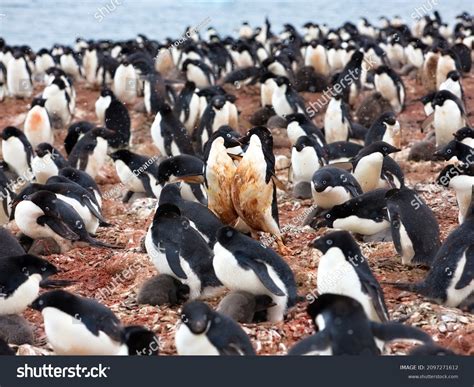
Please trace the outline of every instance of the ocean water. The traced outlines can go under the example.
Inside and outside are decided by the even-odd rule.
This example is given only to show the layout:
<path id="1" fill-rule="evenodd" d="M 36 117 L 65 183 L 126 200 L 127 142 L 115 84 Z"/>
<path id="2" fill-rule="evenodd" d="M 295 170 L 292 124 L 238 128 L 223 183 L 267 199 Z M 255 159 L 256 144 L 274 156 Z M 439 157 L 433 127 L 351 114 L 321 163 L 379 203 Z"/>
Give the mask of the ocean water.
<path id="1" fill-rule="evenodd" d="M 430 10 L 437 9 L 446 21 L 451 22 L 457 14 L 464 10 L 474 13 L 474 2 L 470 0 L 407 0 L 385 1 L 362 0 L 356 1 L 332 0 L 303 0 L 289 1 L 267 0 L 157 0 L 84 0 L 80 1 L 58 0 L 0 0 L 0 36 L 6 39 L 9 44 L 30 44 L 33 48 L 50 47 L 53 43 L 72 44 L 76 37 L 93 38 L 127 39 L 142 33 L 152 38 L 161 39 L 168 37 L 175 39 L 182 35 L 188 25 L 194 27 L 201 25 L 203 32 L 209 26 L 213 26 L 222 34 L 235 34 L 242 21 L 247 21 L 253 26 L 261 25 L 267 15 L 270 19 L 273 32 L 280 32 L 284 23 L 291 23 L 299 27 L 308 21 L 312 21 L 337 26 L 348 20 L 355 22 L 362 16 L 367 17 L 372 23 L 376 24 L 380 15 L 392 16 L 401 15 L 407 23 L 411 24 L 412 20 Z"/>

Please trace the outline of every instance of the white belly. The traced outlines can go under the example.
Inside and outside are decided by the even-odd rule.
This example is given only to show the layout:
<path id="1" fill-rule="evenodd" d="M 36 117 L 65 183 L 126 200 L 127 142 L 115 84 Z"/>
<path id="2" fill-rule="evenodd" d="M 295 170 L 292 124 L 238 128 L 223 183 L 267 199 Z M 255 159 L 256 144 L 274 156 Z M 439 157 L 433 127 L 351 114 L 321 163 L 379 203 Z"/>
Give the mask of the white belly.
<path id="1" fill-rule="evenodd" d="M 207 337 L 205 333 L 197 335 L 193 334 L 185 324 L 181 323 L 179 327 L 177 328 L 175 338 L 175 342 L 178 354 L 182 356 L 190 355 L 199 356 L 215 356 L 219 355 L 218 350 L 212 344 Z"/>
<path id="2" fill-rule="evenodd" d="M 342 218 L 335 220 L 333 224 L 333 228 L 340 229 L 364 235 L 373 235 L 385 230 L 390 227 L 390 223 L 385 220 L 379 222 L 369 219 L 363 219 L 353 215 L 346 218 Z"/>
<path id="3" fill-rule="evenodd" d="M 24 282 L 20 285 L 10 297 L 4 299 L 0 294 L 0 316 L 4 315 L 13 314 L 20 314 L 35 300 L 39 293 L 39 284 L 42 278 L 39 274 L 33 274 Z"/>
<path id="4" fill-rule="evenodd" d="M 325 209 L 329 209 L 335 206 L 343 203 L 351 199 L 350 193 L 343 187 L 337 186 L 339 187 L 328 187 L 322 192 L 316 192 L 312 187 L 313 198 L 316 205 L 321 208 Z"/>
<path id="5" fill-rule="evenodd" d="M 447 296 L 446 305 L 450 307 L 457 307 L 474 292 L 474 279 L 473 277 L 468 285 L 461 289 L 455 289 L 456 285 L 459 281 L 467 263 L 466 251 L 465 250 L 462 257 L 458 263 L 451 282 L 447 290 Z"/>

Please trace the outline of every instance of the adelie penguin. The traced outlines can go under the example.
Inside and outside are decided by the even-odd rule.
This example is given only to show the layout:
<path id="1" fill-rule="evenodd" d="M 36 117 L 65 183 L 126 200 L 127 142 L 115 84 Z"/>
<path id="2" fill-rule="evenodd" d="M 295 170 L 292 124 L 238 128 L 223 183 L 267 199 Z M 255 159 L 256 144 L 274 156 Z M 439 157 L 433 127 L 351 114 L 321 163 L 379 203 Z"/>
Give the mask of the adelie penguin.
<path id="1" fill-rule="evenodd" d="M 389 101 L 395 113 L 400 113 L 404 108 L 406 92 L 404 84 L 400 76 L 392 69 L 387 66 L 380 66 L 375 71 L 374 82 L 376 90 L 386 99 Z"/>
<path id="2" fill-rule="evenodd" d="M 22 313 L 38 296 L 42 281 L 53 275 L 58 274 L 58 269 L 46 260 L 32 255 L 27 255 L 23 253 L 22 255 L 5 257 L 0 258 L 0 316 Z"/>
<path id="3" fill-rule="evenodd" d="M 14 210 L 16 224 L 22 233 L 33 239 L 52 238 L 57 244 L 62 252 L 69 250 L 74 242 L 83 242 L 98 247 L 116 248 L 115 246 L 99 241 L 91 237 L 86 228 L 83 220 L 70 204 L 65 203 L 57 198 L 56 194 L 46 191 L 39 191 L 19 202 Z"/>
<path id="4" fill-rule="evenodd" d="M 92 194 L 93 194 L 96 199 L 96 201 L 100 209 L 102 206 L 102 195 L 100 190 L 95 181 L 92 177 L 85 172 L 69 167 L 65 167 L 59 171 L 58 176 L 64 177 L 86 189 Z"/>
<path id="5" fill-rule="evenodd" d="M 273 152 L 273 139 L 269 130 L 264 127 L 256 127 L 251 129 L 241 141 L 243 143 L 250 143 L 236 170 L 232 187 L 232 199 L 235 209 L 239 216 L 249 227 L 254 235 L 259 231 L 268 232 L 274 236 L 281 252 L 284 253 L 288 251 L 283 242 L 279 222 L 276 192 L 278 181 L 275 175 L 275 158 Z"/>
<path id="6" fill-rule="evenodd" d="M 457 71 L 452 71 L 448 73 L 447 78 L 444 82 L 440 85 L 439 90 L 447 90 L 451 92 L 453 94 L 461 101 L 462 101 L 464 105 L 464 93 L 463 88 L 461 82 L 461 76 L 459 72 Z"/>
<path id="7" fill-rule="evenodd" d="M 4 129 L 2 133 L 2 156 L 4 161 L 8 164 L 9 168 L 19 176 L 26 176 L 31 166 L 31 162 L 33 158 L 33 149 L 25 134 L 16 127 L 10 126 Z"/>
<path id="8" fill-rule="evenodd" d="M 60 153 L 58 150 L 48 143 L 41 143 L 35 148 L 36 154 L 31 163 L 31 169 L 35 176 L 37 183 L 41 184 L 45 184 L 48 179 L 53 176 L 57 176 L 60 169 L 64 168 L 69 166 L 69 164 Z"/>
<path id="9" fill-rule="evenodd" d="M 474 148 L 474 129 L 469 127 L 464 127 L 460 129 L 454 134 L 455 139 L 466 145 L 471 146 L 469 147 Z"/>
<path id="10" fill-rule="evenodd" d="M 212 70 L 208 65 L 203 62 L 199 60 L 193 59 L 186 59 L 182 65 L 182 70 L 185 74 L 187 80 L 194 82 L 196 86 L 200 89 L 205 88 L 211 86 L 215 83 L 215 77 Z"/>
<path id="11" fill-rule="evenodd" d="M 285 117 L 288 115 L 297 113 L 306 114 L 305 111 L 304 101 L 303 100 L 292 86 L 289 79 L 286 77 L 280 76 L 275 78 L 276 87 L 275 88 L 272 95 L 272 105 L 274 110 L 277 115 L 281 117 Z"/>
<path id="12" fill-rule="evenodd" d="M 167 304 L 172 306 L 180 304 L 188 299 L 189 293 L 189 287 L 179 281 L 173 276 L 165 274 L 160 274 L 149 279 L 142 284 L 137 296 L 137 303 L 140 305 L 146 304 L 148 305 L 159 306 Z"/>
<path id="13" fill-rule="evenodd" d="M 62 77 L 55 77 L 53 81 L 43 90 L 42 99 L 45 99 L 45 107 L 47 110 L 51 120 L 52 124 L 55 129 L 60 129 L 68 125 L 72 117 L 71 104 L 71 98 L 67 89 L 68 86 Z"/>
<path id="14" fill-rule="evenodd" d="M 203 298 L 213 296 L 221 291 L 222 285 L 216 276 L 212 263 L 213 257 L 213 252 L 198 231 L 191 226 L 190 220 L 182 216 L 179 208 L 171 204 L 164 204 L 159 206 L 146 236 L 145 245 L 148 254 L 160 274 L 168 274 L 190 288 L 189 299 Z"/>
<path id="15" fill-rule="evenodd" d="M 418 283 L 391 283 L 397 288 L 418 293 L 441 304 L 451 307 L 462 307 L 466 306 L 471 312 L 474 308 L 474 301 L 473 297 L 474 287 L 474 247 L 473 243 L 474 237 L 474 202 L 472 202 L 469 210 L 463 223 L 450 234 L 439 249 L 432 262 L 431 268 L 424 280 Z"/>
<path id="16" fill-rule="evenodd" d="M 468 166 L 474 162 L 474 148 L 459 141 L 455 139 L 453 139 L 446 145 L 440 149 L 435 152 L 434 155 L 443 159 L 449 162 L 455 156 L 459 162 Z"/>
<path id="17" fill-rule="evenodd" d="M 379 188 L 392 187 L 399 187 L 404 184 L 403 173 L 397 163 L 387 156 L 401 150 L 383 141 L 376 141 L 362 149 L 352 161 L 353 169 L 353 174 L 359 183 L 363 191 L 366 192 Z M 391 162 L 385 160 L 387 159 L 391 160 Z"/>
<path id="18" fill-rule="evenodd" d="M 123 102 L 128 104 L 132 104 L 136 101 L 137 97 L 138 78 L 137 73 L 132 64 L 125 60 L 117 67 L 114 75 L 113 84 L 113 88 L 116 96 Z"/>
<path id="19" fill-rule="evenodd" d="M 76 144 L 85 134 L 95 128 L 95 125 L 87 121 L 81 121 L 73 123 L 69 126 L 66 137 L 64 141 L 64 147 L 67 155 L 69 155 Z"/>
<path id="20" fill-rule="evenodd" d="M 24 132 L 26 136 L 33 148 L 44 142 L 52 144 L 54 140 L 54 136 L 52 130 L 48 112 L 45 107 L 46 100 L 41 98 L 36 98 L 32 101 L 31 107 L 26 116 L 24 127 Z"/>
<path id="21" fill-rule="evenodd" d="M 111 134 L 108 138 L 108 144 L 113 149 L 118 149 L 128 147 L 131 136 L 131 120 L 127 108 L 122 102 L 115 98 L 113 98 L 108 106 L 105 110 L 104 123 L 105 128 L 109 130 Z"/>
<path id="22" fill-rule="evenodd" d="M 314 137 L 317 141 L 320 147 L 324 149 L 326 146 L 326 140 L 321 130 L 317 127 L 314 124 L 310 119 L 303 114 L 299 113 L 291 114 L 285 117 L 288 123 L 287 130 L 287 134 L 291 144 L 295 145 L 300 136 L 309 136 Z"/>
<path id="23" fill-rule="evenodd" d="M 292 148 L 291 159 L 291 176 L 294 187 L 293 190 L 293 196 L 297 198 L 307 199 L 312 197 L 312 177 L 317 170 L 327 164 L 327 153 L 324 148 L 321 147 L 314 136 L 300 136 Z"/>
<path id="24" fill-rule="evenodd" d="M 123 201 L 128 202 L 135 193 L 141 194 L 139 193 L 145 194 L 149 197 L 155 197 L 152 187 L 156 181 L 155 177 L 152 176 L 158 176 L 158 168 L 155 157 L 148 157 L 139 155 L 124 149 L 115 152 L 110 155 L 115 164 L 116 171 L 122 184 L 126 187 L 127 191 Z"/>
<path id="25" fill-rule="evenodd" d="M 56 355 L 100 355 L 104 356 L 117 355 L 156 355 L 158 351 L 158 339 L 152 332 L 142 327 L 124 327 L 113 312 L 95 300 L 79 296 L 60 290 L 56 290 L 43 294 L 35 300 L 31 306 L 35 310 L 41 312 L 44 322 L 46 336 Z"/>
<path id="26" fill-rule="evenodd" d="M 394 322 L 380 323 L 368 319 L 363 307 L 355 298 L 329 293 L 320 295 L 315 301 L 308 306 L 308 312 L 318 331 L 313 335 L 300 341 L 290 349 L 288 355 L 292 356 L 303 355 L 332 355 L 337 356 L 346 355 L 381 355 L 381 349 L 387 342 L 402 340 L 414 341 L 432 344 L 432 338 L 420 329 Z"/>
<path id="27" fill-rule="evenodd" d="M 377 118 L 373 124 L 369 129 L 366 136 L 365 141 L 366 146 L 371 144 L 377 141 L 382 141 L 396 147 L 400 148 L 401 144 L 401 133 L 400 124 L 396 118 L 395 114 L 391 112 L 383 114 Z"/>
<path id="28" fill-rule="evenodd" d="M 151 136 L 155 145 L 163 156 L 176 156 L 182 154 L 194 155 L 194 151 L 192 146 L 191 139 L 182 123 L 175 117 L 171 108 L 168 104 L 164 103 L 160 108 L 151 127 Z"/>
<path id="29" fill-rule="evenodd" d="M 326 227 L 349 231 L 363 236 L 364 241 L 391 241 L 390 223 L 388 220 L 385 197 L 387 189 L 376 189 L 353 198 L 322 213 L 310 224 L 313 228 Z"/>
<path id="30" fill-rule="evenodd" d="M 293 273 L 287 263 L 273 250 L 264 246 L 253 239 L 242 234 L 230 226 L 225 226 L 218 231 L 216 244 L 214 246 L 214 255 L 213 264 L 215 272 L 222 284 L 231 290 L 246 291 L 255 295 L 268 295 L 276 305 L 268 309 L 267 314 L 269 321 L 275 322 L 282 321 L 290 308 L 296 305 L 298 301 L 297 288 Z"/>
<path id="31" fill-rule="evenodd" d="M 101 89 L 99 97 L 95 103 L 95 112 L 101 126 L 105 126 L 105 114 L 107 109 L 110 105 L 116 98 L 115 94 L 109 89 L 105 87 Z"/>
<path id="32" fill-rule="evenodd" d="M 439 228 L 438 223 L 432 211 L 415 191 L 407 188 L 389 190 L 386 195 L 387 209 L 392 231 L 392 237 L 396 250 L 401 256 L 403 264 L 418 264 L 427 266 L 431 266 L 440 246 Z"/>
<path id="33" fill-rule="evenodd" d="M 311 243 L 311 246 L 317 249 L 323 253 L 319 261 L 317 272 L 317 285 L 319 294 L 330 293 L 343 295 L 354 298 L 361 303 L 369 319 L 378 322 L 384 322 L 389 320 L 389 316 L 382 289 L 380 285 L 370 269 L 367 260 L 363 255 L 358 245 L 349 232 L 345 231 L 337 231 L 318 238 Z"/>
<path id="34" fill-rule="evenodd" d="M 108 143 L 107 141 L 110 136 L 110 132 L 104 128 L 96 128 L 86 133 L 76 144 L 69 155 L 68 161 L 70 165 L 75 168 L 86 172 L 94 179 L 98 176 L 107 159 Z"/>
<path id="35" fill-rule="evenodd" d="M 332 97 L 328 105 L 324 118 L 324 130 L 326 141 L 329 144 L 338 141 L 348 141 L 351 131 L 351 125 L 348 106 L 343 100 L 342 95 L 339 94 Z"/>
<path id="36" fill-rule="evenodd" d="M 31 76 L 31 70 L 28 64 L 26 59 L 21 52 L 16 51 L 8 62 L 7 66 L 7 87 L 10 95 L 16 98 L 27 98 L 31 96 L 33 91 L 33 88 Z"/>
<path id="37" fill-rule="evenodd" d="M 213 310 L 205 303 L 198 301 L 192 301 L 184 305 L 181 314 L 181 323 L 176 331 L 175 340 L 178 355 L 241 355 L 255 355 L 255 351 L 248 336 L 237 323 L 230 318 Z"/>
<path id="38" fill-rule="evenodd" d="M 189 135 L 193 135 L 192 134 L 197 126 L 200 116 L 200 98 L 197 92 L 196 86 L 194 82 L 188 81 L 180 92 L 175 105 L 173 111 L 176 117 L 182 122 L 186 129 Z"/>

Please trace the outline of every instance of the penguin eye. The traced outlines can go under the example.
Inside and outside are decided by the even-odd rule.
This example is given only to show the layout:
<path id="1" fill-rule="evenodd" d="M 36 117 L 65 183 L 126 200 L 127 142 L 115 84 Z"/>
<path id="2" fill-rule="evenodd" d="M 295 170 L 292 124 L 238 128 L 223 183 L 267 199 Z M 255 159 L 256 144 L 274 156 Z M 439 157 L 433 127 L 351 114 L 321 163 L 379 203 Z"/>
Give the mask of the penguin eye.
<path id="1" fill-rule="evenodd" d="M 389 149 L 387 147 L 383 147 L 383 150 L 386 151 Z"/>
<path id="2" fill-rule="evenodd" d="M 230 136 L 229 132 L 226 136 L 229 138 L 231 138 L 231 134 Z"/>
<path id="3" fill-rule="evenodd" d="M 326 241 L 326 244 L 330 246 L 333 244 L 333 241 L 330 239 Z"/>
<path id="4" fill-rule="evenodd" d="M 23 273 L 27 273 L 28 271 L 27 267 L 23 267 L 22 270 Z"/>
<path id="5" fill-rule="evenodd" d="M 187 315 L 182 314 L 181 316 L 181 320 L 185 323 L 187 323 L 189 321 L 187 317 L 185 316 Z"/>
<path id="6" fill-rule="evenodd" d="M 449 154 L 452 152 L 451 149 L 448 149 L 447 152 Z"/>
<path id="7" fill-rule="evenodd" d="M 38 303 L 40 306 L 44 305 L 44 301 L 43 300 L 39 300 Z"/>
<path id="8" fill-rule="evenodd" d="M 332 216 L 329 214 L 327 214 L 324 216 L 328 219 Z"/>
<path id="9" fill-rule="evenodd" d="M 326 185 L 327 183 L 326 179 L 325 181 L 324 179 L 322 182 L 323 185 Z"/>
<path id="10" fill-rule="evenodd" d="M 230 230 L 229 229 L 226 233 L 226 236 L 230 238 L 231 237 L 233 236 L 233 232 Z"/>

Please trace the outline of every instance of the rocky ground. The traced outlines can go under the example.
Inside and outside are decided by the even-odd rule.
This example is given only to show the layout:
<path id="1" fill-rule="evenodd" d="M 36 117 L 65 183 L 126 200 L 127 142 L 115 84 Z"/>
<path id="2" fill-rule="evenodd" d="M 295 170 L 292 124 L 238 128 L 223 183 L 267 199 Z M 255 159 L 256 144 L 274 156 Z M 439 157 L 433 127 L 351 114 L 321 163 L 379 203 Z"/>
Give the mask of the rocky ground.
<path id="1" fill-rule="evenodd" d="M 65 254 L 46 257 L 63 271 L 59 277 L 73 279 L 78 282 L 67 290 L 85 296 L 98 298 L 126 324 L 142 324 L 156 332 L 160 339 L 162 354 L 175 355 L 174 330 L 180 315 L 180 307 L 138 306 L 135 300 L 141 283 L 157 274 L 147 255 L 140 252 L 140 243 L 153 217 L 155 201 L 151 199 L 138 200 L 131 204 L 122 204 L 118 177 L 111 162 L 104 170 L 98 181 L 103 193 L 109 192 L 103 206 L 104 214 L 113 227 L 99 229 L 98 238 L 124 247 L 123 251 L 92 248 L 76 248 Z M 418 327 L 431 334 L 438 343 L 460 354 L 474 355 L 474 316 L 455 308 L 447 308 L 431 302 L 424 298 L 383 284 L 384 281 L 420 281 L 426 274 L 425 270 L 403 266 L 392 243 L 362 244 L 362 249 L 376 277 L 381 282 L 391 318 Z M 405 173 L 407 186 L 416 186 L 437 217 L 443 239 L 457 227 L 457 205 L 453 193 L 435 186 L 434 179 L 443 166 L 442 162 L 406 162 L 409 148 L 425 136 L 419 131 L 424 115 L 421 103 L 416 101 L 425 93 L 415 80 L 404 78 L 408 96 L 407 107 L 399 117 L 402 129 L 403 150 L 397 157 Z M 279 192 L 280 225 L 289 231 L 286 235 L 287 243 L 294 255 L 285 257 L 295 274 L 300 294 L 311 296 L 316 289 L 316 272 L 320 255 L 306 245 L 317 236 L 324 234 L 326 229 L 314 230 L 303 228 L 301 224 L 311 204 L 309 200 L 303 201 L 294 199 L 284 192 Z M 250 337 L 259 354 L 283 355 L 296 342 L 312 333 L 312 325 L 305 311 L 306 302 L 293 309 L 285 321 L 280 323 L 247 324 L 243 327 Z M 132 151 L 152 156 L 158 152 L 152 144 L 149 129 L 152 121 L 130 105 L 133 132 Z M 237 103 L 241 116 L 239 130 L 244 133 L 250 126 L 248 119 L 259 105 L 259 89 L 255 87 L 232 87 L 228 90 L 238 96 Z M 19 348 L 19 354 L 50 354 L 51 350 L 46 342 L 41 314 L 28 309 L 23 316 L 34 325 L 36 341 L 33 346 L 24 345 Z M 0 128 L 10 125 L 21 127 L 30 101 L 6 99 L 0 106 Z M 76 86 L 77 96 L 77 110 L 75 119 L 95 121 L 94 106 L 99 91 L 87 88 L 79 82 Z M 474 112 L 474 78 L 471 74 L 463 80 L 466 95 L 467 111 Z M 284 134 L 275 130 L 275 153 L 289 156 L 289 143 Z M 389 348 L 390 354 L 405 354 L 409 344 L 396 344 Z M 61 150 L 66 131 L 57 131 L 55 145 Z M 305 93 L 306 102 L 317 100 L 320 95 Z M 278 173 L 283 180 L 287 178 L 287 170 Z M 315 121 L 320 124 L 324 116 L 318 115 Z M 219 300 L 214 298 L 210 303 L 216 305 Z M 18 231 L 12 223 L 10 229 Z"/>

